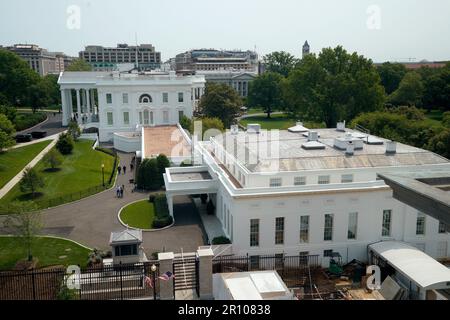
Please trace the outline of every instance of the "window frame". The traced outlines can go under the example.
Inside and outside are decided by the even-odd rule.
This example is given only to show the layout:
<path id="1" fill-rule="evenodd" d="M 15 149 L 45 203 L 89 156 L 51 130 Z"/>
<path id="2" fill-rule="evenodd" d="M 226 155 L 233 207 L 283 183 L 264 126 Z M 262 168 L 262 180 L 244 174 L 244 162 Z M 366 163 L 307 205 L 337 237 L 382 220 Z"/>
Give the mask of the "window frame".
<path id="1" fill-rule="evenodd" d="M 333 241 L 334 218 L 334 214 L 330 214 L 325 214 L 324 217 L 324 229 L 323 240 L 326 241 Z M 327 218 L 329 218 L 328 220 L 327 222 Z"/>
<path id="2" fill-rule="evenodd" d="M 260 229 L 260 219 L 250 219 L 250 247 L 259 247 L 260 233 L 259 235 Z M 255 224 L 251 224 L 255 222 L 257 223 Z"/>
<path id="3" fill-rule="evenodd" d="M 300 216 L 300 230 L 299 239 L 300 243 L 309 243 L 309 238 L 310 220 L 310 216 L 308 215 L 304 215 Z M 307 221 L 305 222 L 304 223 L 303 218 L 306 218 Z M 306 241 L 304 238 L 306 233 Z M 305 227 L 306 225 L 306 229 Z"/>
<path id="4" fill-rule="evenodd" d="M 283 217 L 276 217 L 275 220 L 275 245 L 284 245 L 284 241 L 285 225 L 285 218 Z"/>

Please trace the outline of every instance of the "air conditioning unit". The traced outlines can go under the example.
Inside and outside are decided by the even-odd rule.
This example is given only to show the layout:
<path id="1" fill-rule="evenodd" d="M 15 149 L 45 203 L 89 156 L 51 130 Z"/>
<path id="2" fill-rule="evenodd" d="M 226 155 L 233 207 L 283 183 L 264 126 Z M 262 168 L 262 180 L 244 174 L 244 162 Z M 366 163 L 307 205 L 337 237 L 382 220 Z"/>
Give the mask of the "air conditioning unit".
<path id="1" fill-rule="evenodd" d="M 348 141 L 346 149 L 346 155 L 353 155 L 354 153 L 354 145 L 352 141 Z"/>
<path id="2" fill-rule="evenodd" d="M 344 120 L 343 122 L 339 122 L 338 121 L 336 130 L 339 131 L 344 132 L 346 128 L 346 123 Z"/>
<path id="3" fill-rule="evenodd" d="M 308 141 L 318 141 L 318 132 L 316 131 L 309 131 L 308 134 Z"/>
<path id="4" fill-rule="evenodd" d="M 397 143 L 394 141 L 389 141 L 387 142 L 386 143 L 386 153 L 389 154 L 394 154 L 396 153 L 396 149 Z"/>

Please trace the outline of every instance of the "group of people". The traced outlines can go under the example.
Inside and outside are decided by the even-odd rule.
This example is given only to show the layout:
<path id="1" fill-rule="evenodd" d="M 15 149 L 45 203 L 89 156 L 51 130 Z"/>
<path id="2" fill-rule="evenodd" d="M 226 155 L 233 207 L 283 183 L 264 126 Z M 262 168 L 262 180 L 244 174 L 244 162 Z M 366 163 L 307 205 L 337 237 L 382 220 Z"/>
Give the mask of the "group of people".
<path id="1" fill-rule="evenodd" d="M 125 190 L 125 186 L 124 185 L 120 186 L 121 185 L 117 186 L 116 190 L 116 194 L 117 198 L 123 198 L 124 190 Z"/>
<path id="2" fill-rule="evenodd" d="M 121 174 L 121 171 L 125 176 L 126 172 L 126 168 L 127 169 L 126 165 L 123 165 L 122 167 L 119 165 L 118 164 L 117 171 L 118 169 L 118 174 Z M 134 164 L 132 163 L 130 163 L 130 171 L 133 171 L 134 167 Z"/>
<path id="3" fill-rule="evenodd" d="M 117 198 L 123 198 L 125 187 L 124 185 L 118 185 L 116 189 L 116 194 Z M 121 166 L 120 163 L 117 168 L 119 176 L 122 172 L 125 176 L 127 167 L 126 165 Z M 135 157 L 133 157 L 132 161 L 130 164 L 130 171 L 133 171 L 134 167 L 134 165 Z M 133 193 L 133 190 L 132 191 Z"/>

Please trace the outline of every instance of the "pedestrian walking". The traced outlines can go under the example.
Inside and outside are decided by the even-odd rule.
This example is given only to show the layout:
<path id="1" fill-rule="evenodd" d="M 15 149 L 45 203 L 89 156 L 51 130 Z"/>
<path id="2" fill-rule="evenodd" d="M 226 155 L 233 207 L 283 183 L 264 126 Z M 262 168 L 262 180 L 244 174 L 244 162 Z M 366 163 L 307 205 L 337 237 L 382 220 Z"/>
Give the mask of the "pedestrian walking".
<path id="1" fill-rule="evenodd" d="M 122 187 L 118 186 L 117 185 L 116 194 L 117 198 L 120 198 L 120 188 Z"/>
<path id="2" fill-rule="evenodd" d="M 122 173 L 121 172 L 121 167 L 122 166 L 118 165 L 117 170 L 118 170 L 118 174 Z"/>
<path id="3" fill-rule="evenodd" d="M 121 193 L 122 198 L 125 190 L 125 186 L 123 185 L 122 185 L 121 192 Z"/>
<path id="4" fill-rule="evenodd" d="M 133 171 L 134 167 L 133 163 L 130 163 L 130 171 Z"/>
<path id="5" fill-rule="evenodd" d="M 126 165 L 124 165 L 122 169 L 123 171 L 124 176 L 126 173 Z"/>

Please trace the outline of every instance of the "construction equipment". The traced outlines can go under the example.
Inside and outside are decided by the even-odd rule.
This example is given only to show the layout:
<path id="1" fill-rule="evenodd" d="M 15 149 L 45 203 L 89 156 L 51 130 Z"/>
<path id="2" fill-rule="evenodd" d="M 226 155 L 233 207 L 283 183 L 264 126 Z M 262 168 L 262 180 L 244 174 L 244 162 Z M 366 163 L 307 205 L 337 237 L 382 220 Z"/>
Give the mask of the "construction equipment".
<path id="1" fill-rule="evenodd" d="M 329 264 L 329 268 L 328 270 L 331 275 L 340 276 L 342 275 L 343 271 L 342 262 L 342 258 L 339 252 L 333 252 L 331 255 Z"/>

